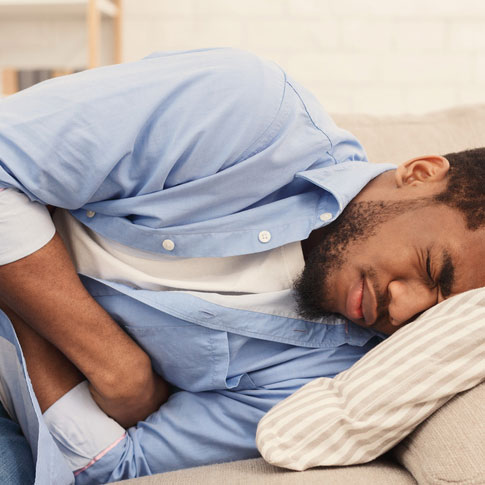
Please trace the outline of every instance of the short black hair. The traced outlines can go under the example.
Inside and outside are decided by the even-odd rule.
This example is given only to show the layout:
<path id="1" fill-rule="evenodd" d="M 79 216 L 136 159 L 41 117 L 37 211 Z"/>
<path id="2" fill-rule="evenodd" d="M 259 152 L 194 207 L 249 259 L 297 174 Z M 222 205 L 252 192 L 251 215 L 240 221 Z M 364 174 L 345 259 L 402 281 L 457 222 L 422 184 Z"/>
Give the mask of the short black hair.
<path id="1" fill-rule="evenodd" d="M 475 230 L 485 225 L 485 148 L 478 148 L 449 154 L 443 156 L 450 162 L 450 168 L 448 174 L 447 186 L 441 193 L 433 197 L 434 202 L 441 203 L 456 209 L 460 211 L 464 216 L 469 230 Z"/>

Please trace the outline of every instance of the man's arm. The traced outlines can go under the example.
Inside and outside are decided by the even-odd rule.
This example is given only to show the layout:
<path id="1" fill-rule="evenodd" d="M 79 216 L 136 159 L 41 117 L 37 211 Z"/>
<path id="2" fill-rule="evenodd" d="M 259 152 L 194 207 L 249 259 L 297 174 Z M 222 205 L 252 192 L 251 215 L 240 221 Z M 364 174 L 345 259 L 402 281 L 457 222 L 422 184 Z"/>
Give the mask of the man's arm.
<path id="1" fill-rule="evenodd" d="M 131 426 L 157 409 L 168 398 L 167 384 L 153 372 L 149 357 L 111 318 L 94 300 L 82 285 L 60 237 L 56 234 L 48 244 L 32 254 L 14 262 L 0 266 L 0 298 L 28 324 L 65 354 L 88 379 L 95 400 L 104 411 L 124 426 Z"/>

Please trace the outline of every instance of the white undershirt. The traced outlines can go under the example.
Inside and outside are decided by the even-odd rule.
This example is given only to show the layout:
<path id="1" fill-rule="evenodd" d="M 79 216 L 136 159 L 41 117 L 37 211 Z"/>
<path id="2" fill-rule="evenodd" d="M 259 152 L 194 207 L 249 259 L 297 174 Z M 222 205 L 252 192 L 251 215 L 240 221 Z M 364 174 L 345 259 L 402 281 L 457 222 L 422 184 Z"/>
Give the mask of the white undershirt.
<path id="1" fill-rule="evenodd" d="M 38 250 L 48 243 L 53 237 L 55 232 L 55 228 L 47 208 L 43 205 L 37 202 L 33 202 L 24 194 L 14 189 L 0 189 L 0 265 L 8 264 L 31 254 Z"/>
<path id="2" fill-rule="evenodd" d="M 83 225 L 67 211 L 57 209 L 54 215 L 54 222 L 70 253 L 78 272 L 90 276 L 107 280 L 121 282 L 130 286 L 153 290 L 183 290 L 207 292 L 213 292 L 221 294 L 248 294 L 274 292 L 290 288 L 294 280 L 303 269 L 304 263 L 300 242 L 292 243 L 281 247 L 255 254 L 215 258 L 180 258 L 147 252 L 131 248 L 105 238 Z"/>
<path id="3" fill-rule="evenodd" d="M 130 286 L 154 290 L 182 290 L 218 293 L 222 295 L 255 294 L 275 292 L 290 288 L 294 280 L 303 269 L 304 261 L 300 243 L 296 242 L 274 249 L 254 254 L 219 258 L 178 258 L 131 248 L 100 236 L 76 220 L 68 211 L 57 209 L 52 220 L 46 208 L 15 189 L 0 189 L 0 265 L 10 263 L 35 252 L 49 242 L 57 229 L 64 241 L 78 272 L 93 277 L 125 283 Z"/>

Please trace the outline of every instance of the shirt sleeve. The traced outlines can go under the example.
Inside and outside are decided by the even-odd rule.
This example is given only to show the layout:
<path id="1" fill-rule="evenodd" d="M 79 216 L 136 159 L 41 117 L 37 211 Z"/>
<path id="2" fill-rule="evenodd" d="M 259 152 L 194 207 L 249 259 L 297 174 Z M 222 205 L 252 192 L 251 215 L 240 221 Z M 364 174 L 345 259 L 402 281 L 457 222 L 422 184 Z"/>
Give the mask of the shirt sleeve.
<path id="1" fill-rule="evenodd" d="M 334 379 L 320 378 L 311 382 L 273 408 L 259 423 L 256 441 L 262 456 L 269 462 L 275 465 L 296 470 L 303 470 L 317 466 L 348 465 L 368 462 L 385 452 L 406 436 L 420 423 L 456 394 L 475 386 L 485 379 L 485 287 L 455 296 L 430 309 L 413 322 L 400 330 L 367 354 L 349 369 L 341 373 Z"/>
<path id="2" fill-rule="evenodd" d="M 77 485 L 109 482 L 196 466 L 259 457 L 254 438 L 258 421 L 269 408 L 283 394 L 289 395 L 290 391 L 276 390 L 272 399 L 268 390 L 254 390 L 241 392 L 226 391 L 194 392 L 183 391 L 175 392 L 160 409 L 146 420 L 129 429 L 125 438 L 111 450 L 100 454 L 101 459 L 92 461 L 91 465 L 76 476 Z M 64 439 L 71 444 L 77 440 L 64 432 Z"/>
<path id="3" fill-rule="evenodd" d="M 24 194 L 14 189 L 5 189 L 0 191 L 0 266 L 13 262 L 31 254 L 40 249 L 50 241 L 55 233 L 55 228 L 47 208 L 43 205 L 37 202 L 33 202 Z"/>

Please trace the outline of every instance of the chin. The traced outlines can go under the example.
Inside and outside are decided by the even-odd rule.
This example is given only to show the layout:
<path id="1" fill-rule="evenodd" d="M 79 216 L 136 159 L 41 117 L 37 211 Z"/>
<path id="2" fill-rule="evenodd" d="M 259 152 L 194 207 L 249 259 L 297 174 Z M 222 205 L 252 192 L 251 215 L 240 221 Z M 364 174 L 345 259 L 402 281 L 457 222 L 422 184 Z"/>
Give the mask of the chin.
<path id="1" fill-rule="evenodd" d="M 388 323 L 381 326 L 377 326 L 373 328 L 376 330 L 382 333 L 387 335 L 391 335 L 395 333 L 397 331 L 405 325 L 397 326 L 395 326 L 389 323 Z"/>

